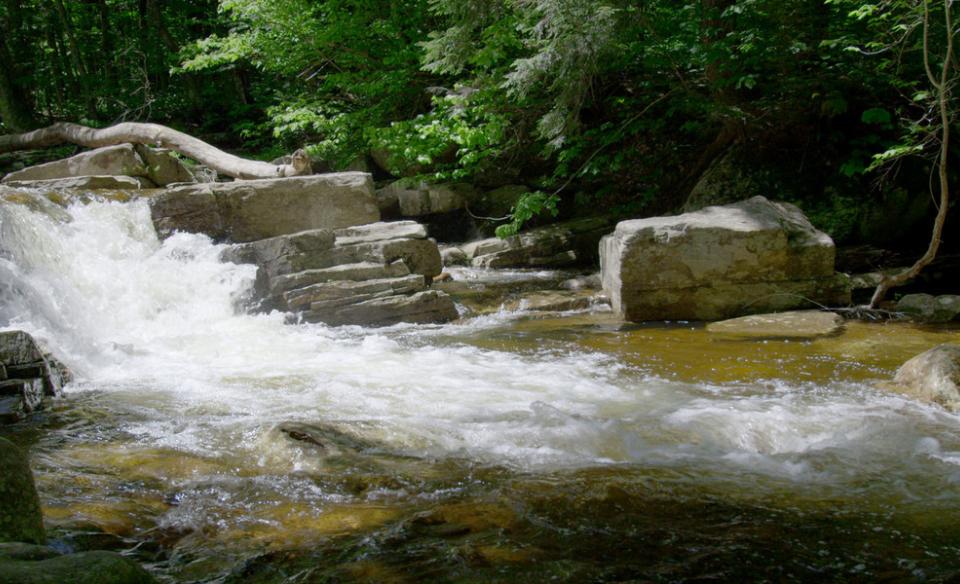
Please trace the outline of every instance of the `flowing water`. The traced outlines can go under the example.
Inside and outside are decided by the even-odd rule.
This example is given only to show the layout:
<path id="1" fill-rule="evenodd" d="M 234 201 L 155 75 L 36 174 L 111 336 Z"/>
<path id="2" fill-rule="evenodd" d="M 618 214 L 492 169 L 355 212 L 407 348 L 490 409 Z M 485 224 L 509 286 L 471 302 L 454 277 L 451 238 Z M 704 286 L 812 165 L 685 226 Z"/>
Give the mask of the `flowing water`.
<path id="1" fill-rule="evenodd" d="M 220 263 L 219 248 L 203 236 L 182 234 L 158 242 L 146 203 L 93 203 L 69 207 L 70 221 L 16 205 L 0 205 L 0 327 L 23 329 L 46 342 L 76 376 L 52 410 L 2 432 L 29 448 L 51 537 L 64 550 L 103 548 L 124 550 L 169 582 L 409 582 L 943 581 L 960 575 L 960 417 L 873 388 L 909 357 L 939 343 L 960 341 L 960 330 L 895 323 L 850 323 L 840 336 L 807 341 L 715 339 L 694 323 L 623 326 L 601 311 L 548 316 L 498 312 L 442 326 L 399 326 L 382 329 L 285 324 L 282 314 L 246 315 L 237 311 L 254 279 L 254 267 Z"/>

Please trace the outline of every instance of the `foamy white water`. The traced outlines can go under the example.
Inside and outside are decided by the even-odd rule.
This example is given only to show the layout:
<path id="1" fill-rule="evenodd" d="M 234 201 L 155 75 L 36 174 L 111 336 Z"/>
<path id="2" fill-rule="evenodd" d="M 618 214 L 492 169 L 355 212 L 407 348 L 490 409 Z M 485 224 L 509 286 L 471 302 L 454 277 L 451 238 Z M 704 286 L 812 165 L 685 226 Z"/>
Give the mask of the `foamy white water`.
<path id="1" fill-rule="evenodd" d="M 0 327 L 24 329 L 42 339 L 77 373 L 77 381 L 67 388 L 67 399 L 96 392 L 114 413 L 115 424 L 139 443 L 215 457 L 227 453 L 267 466 L 309 467 L 311 460 L 292 452 L 270 429 L 286 421 L 325 423 L 352 430 L 390 452 L 429 457 L 450 456 L 529 469 L 632 463 L 687 467 L 707 473 L 745 472 L 801 484 L 855 484 L 864 489 L 942 488 L 960 482 L 960 426 L 955 416 L 856 384 L 815 385 L 786 382 L 752 385 L 703 386 L 663 380 L 633 370 L 609 355 L 571 350 L 515 353 L 478 348 L 473 342 L 492 321 L 434 327 L 373 330 L 284 325 L 282 315 L 245 315 L 237 309 L 252 283 L 255 268 L 219 262 L 220 248 L 202 235 L 179 234 L 160 243 L 153 230 L 145 202 L 75 205 L 68 223 L 13 205 L 0 206 Z M 890 479 L 867 485 L 865 476 Z M 419 339 L 416 330 L 432 331 Z"/>

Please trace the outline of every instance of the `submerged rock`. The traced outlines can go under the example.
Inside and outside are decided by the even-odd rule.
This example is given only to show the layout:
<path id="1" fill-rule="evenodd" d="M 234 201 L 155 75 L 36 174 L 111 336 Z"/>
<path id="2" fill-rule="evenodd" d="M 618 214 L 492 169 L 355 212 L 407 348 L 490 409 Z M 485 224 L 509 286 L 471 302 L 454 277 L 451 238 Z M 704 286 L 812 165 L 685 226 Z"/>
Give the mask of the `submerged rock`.
<path id="1" fill-rule="evenodd" d="M 960 412 L 960 344 L 944 344 L 929 350 L 911 359 L 900 367 L 891 383 L 884 383 L 884 387 L 924 401 L 938 404 L 953 412 Z"/>
<path id="2" fill-rule="evenodd" d="M 583 310 L 598 305 L 608 304 L 607 298 L 591 290 L 583 290 L 579 291 L 544 291 L 525 294 L 505 304 L 505 309 L 513 311 L 556 312 Z"/>
<path id="3" fill-rule="evenodd" d="M 39 497 L 36 490 L 32 473 L 25 453 L 10 441 L 0 437 L 0 542 L 23 542 L 41 544 L 46 540 L 42 519 Z M 0 575 L 0 582 L 4 581 Z"/>
<path id="4" fill-rule="evenodd" d="M 786 203 L 774 203 L 760 196 L 738 203 L 675 216 L 625 221 L 618 224 L 614 233 L 603 238 L 600 247 L 603 284 L 612 301 L 615 312 L 627 320 L 715 320 L 747 314 L 792 309 L 813 303 L 836 305 L 849 303 L 848 277 L 834 273 L 834 245 L 829 236 L 815 229 L 797 207 Z"/>
<path id="5" fill-rule="evenodd" d="M 813 310 L 766 314 L 752 315 L 708 324 L 706 328 L 708 332 L 738 337 L 757 338 L 791 338 L 804 339 L 835 335 L 842 332 L 845 320 L 835 313 Z"/>
<path id="6" fill-rule="evenodd" d="M 104 551 L 94 551 L 36 559 L 22 559 L 25 549 L 21 548 L 15 557 L 5 557 L 0 548 L 0 584 L 57 584 L 61 583 L 80 584 L 151 584 L 157 582 L 147 571 L 136 563 L 117 553 Z M 43 555 L 40 551 L 33 551 L 34 555 L 39 557 Z"/>
<path id="7" fill-rule="evenodd" d="M 919 321 L 933 323 L 942 323 L 957 319 L 960 315 L 960 295 L 949 295 L 933 296 L 929 294 L 909 294 L 900 299 L 896 306 L 896 311 L 904 313 Z"/>

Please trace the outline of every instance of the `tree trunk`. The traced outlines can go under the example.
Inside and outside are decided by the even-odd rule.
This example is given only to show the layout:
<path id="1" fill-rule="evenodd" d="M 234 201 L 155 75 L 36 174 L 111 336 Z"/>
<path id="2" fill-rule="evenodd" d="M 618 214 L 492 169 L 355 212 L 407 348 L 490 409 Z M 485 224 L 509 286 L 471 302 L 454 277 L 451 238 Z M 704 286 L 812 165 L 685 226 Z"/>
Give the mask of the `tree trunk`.
<path id="1" fill-rule="evenodd" d="M 311 174 L 310 157 L 302 150 L 295 151 L 290 164 L 278 165 L 241 158 L 222 151 L 198 139 L 168 127 L 157 124 L 127 122 L 102 129 L 96 129 L 70 123 L 60 123 L 28 133 L 0 136 L 0 153 L 52 146 L 64 143 L 72 143 L 86 147 L 100 147 L 125 143 L 153 144 L 170 149 L 204 164 L 222 174 L 241 179 L 274 178 Z"/>
<path id="2" fill-rule="evenodd" d="M 940 149 L 937 164 L 940 194 L 939 209 L 932 229 L 931 238 L 927 251 L 913 266 L 896 274 L 883 276 L 870 301 L 868 308 L 876 308 L 890 289 L 907 283 L 916 277 L 922 270 L 934 260 L 939 249 L 950 202 L 949 191 L 949 179 L 947 166 L 949 155 L 950 127 L 952 112 L 950 108 L 951 95 L 950 90 L 955 80 L 951 73 L 954 61 L 954 29 L 950 0 L 944 1 L 944 21 L 947 38 L 944 57 L 938 78 L 931 67 L 930 38 L 930 0 L 923 0 L 924 13 L 923 24 L 923 40 L 924 64 L 929 81 L 935 92 L 938 112 L 940 116 Z"/>

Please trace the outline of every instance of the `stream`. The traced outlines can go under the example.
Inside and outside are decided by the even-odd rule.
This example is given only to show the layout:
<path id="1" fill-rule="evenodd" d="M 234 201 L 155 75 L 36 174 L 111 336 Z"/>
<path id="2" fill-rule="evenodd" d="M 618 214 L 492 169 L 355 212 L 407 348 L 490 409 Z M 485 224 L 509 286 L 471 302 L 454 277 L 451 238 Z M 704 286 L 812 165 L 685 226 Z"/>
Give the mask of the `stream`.
<path id="1" fill-rule="evenodd" d="M 220 247 L 202 235 L 178 234 L 160 243 L 144 201 L 73 204 L 69 222 L 17 205 L 0 206 L 0 329 L 24 329 L 47 344 L 76 376 L 56 405 L 28 422 L 0 428 L 1 434 L 29 449 L 52 543 L 63 550 L 122 549 L 168 582 L 874 582 L 937 582 L 960 578 L 960 417 L 875 388 L 907 359 L 937 344 L 960 341 L 959 327 L 850 322 L 840 336 L 805 341 L 717 339 L 697 323 L 622 324 L 602 309 L 553 314 L 498 311 L 441 326 L 403 325 L 380 329 L 285 324 L 283 314 L 247 315 L 238 310 L 254 281 L 254 267 L 219 262 Z"/>

